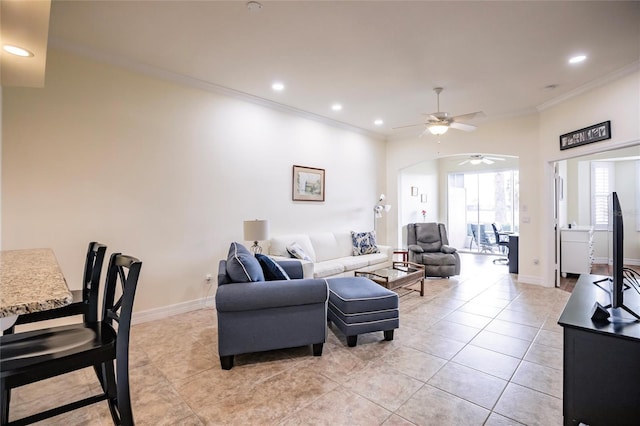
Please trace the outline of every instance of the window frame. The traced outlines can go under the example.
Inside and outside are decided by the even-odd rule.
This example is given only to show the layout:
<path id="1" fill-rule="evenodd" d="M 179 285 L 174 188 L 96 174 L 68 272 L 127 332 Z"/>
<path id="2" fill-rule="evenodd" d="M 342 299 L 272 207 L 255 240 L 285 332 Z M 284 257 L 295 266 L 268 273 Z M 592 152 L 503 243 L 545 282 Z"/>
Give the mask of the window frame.
<path id="1" fill-rule="evenodd" d="M 591 182 L 590 189 L 590 196 L 591 224 L 594 230 L 608 230 L 610 223 L 610 196 L 615 187 L 615 170 L 614 163 L 610 161 L 592 161 L 590 165 L 590 178 Z M 598 178 L 596 175 L 599 170 L 604 170 L 607 176 L 606 189 L 597 188 L 598 184 Z M 597 211 L 599 206 L 602 211 Z"/>

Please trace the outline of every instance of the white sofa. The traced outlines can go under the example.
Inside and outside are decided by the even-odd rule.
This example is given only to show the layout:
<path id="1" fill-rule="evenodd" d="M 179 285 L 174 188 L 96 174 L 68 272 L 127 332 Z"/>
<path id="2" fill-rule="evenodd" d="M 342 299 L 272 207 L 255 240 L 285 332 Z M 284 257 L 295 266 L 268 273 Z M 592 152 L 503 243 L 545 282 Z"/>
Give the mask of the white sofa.
<path id="1" fill-rule="evenodd" d="M 310 234 L 293 234 L 272 238 L 269 242 L 268 254 L 277 260 L 291 259 L 286 247 L 294 243 L 299 244 L 312 261 L 302 261 L 303 266 L 304 278 L 321 278 L 343 276 L 353 276 L 355 270 L 365 270 L 370 271 L 391 265 L 393 252 L 390 246 L 377 245 L 381 253 L 354 256 L 352 249 L 352 237 L 350 231 L 344 232 L 329 232 Z"/>

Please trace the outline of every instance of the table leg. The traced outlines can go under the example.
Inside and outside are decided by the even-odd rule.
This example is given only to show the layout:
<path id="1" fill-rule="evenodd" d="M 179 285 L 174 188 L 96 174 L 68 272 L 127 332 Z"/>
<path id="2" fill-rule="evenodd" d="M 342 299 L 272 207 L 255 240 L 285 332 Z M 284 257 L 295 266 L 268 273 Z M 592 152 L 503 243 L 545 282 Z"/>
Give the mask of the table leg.
<path id="1" fill-rule="evenodd" d="M 425 282 L 424 278 L 422 279 L 421 280 L 420 291 L 420 295 L 421 297 L 424 296 L 424 280 Z"/>

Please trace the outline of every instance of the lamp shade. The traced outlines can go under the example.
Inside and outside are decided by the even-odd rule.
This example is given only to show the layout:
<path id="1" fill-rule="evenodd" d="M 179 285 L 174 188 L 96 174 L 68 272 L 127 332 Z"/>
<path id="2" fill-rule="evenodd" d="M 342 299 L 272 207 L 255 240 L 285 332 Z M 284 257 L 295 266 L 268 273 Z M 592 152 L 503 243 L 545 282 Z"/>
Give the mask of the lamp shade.
<path id="1" fill-rule="evenodd" d="M 269 238 L 269 220 L 259 220 L 255 219 L 257 220 L 244 221 L 244 241 L 263 241 Z"/>

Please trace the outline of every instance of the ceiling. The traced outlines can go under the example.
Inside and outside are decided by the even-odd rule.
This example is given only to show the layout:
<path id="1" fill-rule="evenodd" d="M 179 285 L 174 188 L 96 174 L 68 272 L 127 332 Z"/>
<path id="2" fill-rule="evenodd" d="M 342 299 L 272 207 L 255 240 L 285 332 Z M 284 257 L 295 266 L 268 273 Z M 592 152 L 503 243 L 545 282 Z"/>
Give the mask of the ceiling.
<path id="1" fill-rule="evenodd" d="M 2 0 L 0 4 L 0 43 L 3 47 L 5 44 L 25 47 L 32 52 L 35 56 L 25 58 L 9 54 L 0 49 L 0 84 L 4 87 L 14 86 L 25 87 L 43 87 L 45 79 L 45 71 L 50 9 L 50 0 L 28 1 Z"/>
<path id="2" fill-rule="evenodd" d="M 151 67 L 269 104 L 312 116 L 323 117 L 390 138 L 400 133 L 392 127 L 423 122 L 422 114 L 436 111 L 435 86 L 445 87 L 440 99 L 441 110 L 456 115 L 483 110 L 487 120 L 534 112 L 539 106 L 566 95 L 622 69 L 637 68 L 640 61 L 640 2 L 581 1 L 466 2 L 452 1 L 261 1 L 262 9 L 250 10 L 246 1 L 52 1 L 48 45 L 97 54 L 121 64 Z M 580 53 L 588 56 L 582 64 L 569 65 L 568 58 Z M 284 82 L 285 90 L 277 93 L 270 88 L 274 80 Z M 332 111 L 331 105 L 337 101 L 343 105 L 342 111 Z M 372 124 L 378 117 L 385 122 L 381 127 Z M 421 133 L 419 126 L 403 132 Z"/>

